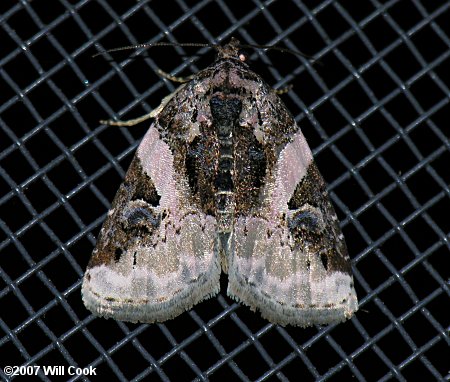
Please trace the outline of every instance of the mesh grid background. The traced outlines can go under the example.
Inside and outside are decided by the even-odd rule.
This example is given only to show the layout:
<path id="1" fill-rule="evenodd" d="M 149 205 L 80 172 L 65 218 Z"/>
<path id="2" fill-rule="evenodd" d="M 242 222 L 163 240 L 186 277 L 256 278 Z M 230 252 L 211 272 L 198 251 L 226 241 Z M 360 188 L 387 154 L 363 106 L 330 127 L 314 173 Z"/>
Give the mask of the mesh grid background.
<path id="1" fill-rule="evenodd" d="M 63 376 L 70 380 L 281 380 L 450 380 L 449 323 L 450 145 L 449 138 L 450 1 L 324 1 L 274 0 L 216 1 L 170 0 L 109 2 L 56 0 L 0 1 L 0 365 L 58 365 L 96 368 L 97 377 Z M 226 297 L 226 277 L 222 281 L 222 293 L 165 324 L 136 325 L 95 318 L 83 306 L 80 294 L 81 279 L 108 208 L 148 124 L 127 129 L 102 126 L 98 120 L 113 117 L 129 119 L 150 111 L 176 86 L 154 74 L 157 67 L 176 75 L 187 75 L 211 63 L 215 53 L 207 49 L 157 48 L 92 59 L 98 50 L 143 42 L 227 42 L 232 35 L 247 43 L 275 44 L 297 50 L 320 60 L 315 65 L 305 58 L 273 51 L 254 51 L 251 67 L 276 88 L 292 84 L 294 89 L 282 97 L 304 132 L 331 193 L 352 258 L 360 309 L 352 320 L 336 326 L 306 329 L 275 326 Z M 38 379 L 53 380 L 40 370 Z M 0 369 L 2 379 L 10 378 Z"/>

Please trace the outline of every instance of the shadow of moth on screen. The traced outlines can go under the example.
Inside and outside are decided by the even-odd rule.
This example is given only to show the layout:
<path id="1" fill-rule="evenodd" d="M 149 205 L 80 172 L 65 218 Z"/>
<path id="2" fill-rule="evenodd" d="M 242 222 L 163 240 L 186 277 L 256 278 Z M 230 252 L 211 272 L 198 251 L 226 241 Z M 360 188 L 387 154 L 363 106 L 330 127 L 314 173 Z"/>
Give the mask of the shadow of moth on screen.
<path id="1" fill-rule="evenodd" d="M 349 256 L 336 214 L 330 202 L 325 183 L 316 166 L 310 149 L 300 129 L 276 92 L 248 67 L 239 47 L 239 41 L 232 39 L 230 43 L 218 48 L 218 58 L 212 65 L 201 71 L 164 101 L 152 115 L 154 120 L 138 149 L 104 223 L 83 280 L 82 293 L 84 305 L 96 315 L 131 322 L 159 322 L 174 318 L 198 303 L 218 293 L 221 270 L 228 274 L 228 296 L 260 312 L 263 317 L 275 324 L 301 326 L 322 325 L 346 321 L 358 308 Z"/>

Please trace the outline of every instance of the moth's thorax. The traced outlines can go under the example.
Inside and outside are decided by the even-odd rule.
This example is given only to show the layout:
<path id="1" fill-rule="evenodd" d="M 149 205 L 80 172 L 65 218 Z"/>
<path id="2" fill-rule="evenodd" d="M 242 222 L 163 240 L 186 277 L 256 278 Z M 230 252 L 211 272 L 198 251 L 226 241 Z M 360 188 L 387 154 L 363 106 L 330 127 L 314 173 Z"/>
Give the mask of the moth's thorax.
<path id="1" fill-rule="evenodd" d="M 249 66 L 245 63 L 236 58 L 225 58 L 217 60 L 211 67 L 209 67 L 198 74 L 198 80 L 195 84 L 198 94 L 209 92 L 213 89 L 219 89 L 224 91 L 237 92 L 242 92 L 246 90 L 252 92 L 258 91 L 261 87 L 263 83 L 262 78 L 258 75 L 250 70 Z"/>

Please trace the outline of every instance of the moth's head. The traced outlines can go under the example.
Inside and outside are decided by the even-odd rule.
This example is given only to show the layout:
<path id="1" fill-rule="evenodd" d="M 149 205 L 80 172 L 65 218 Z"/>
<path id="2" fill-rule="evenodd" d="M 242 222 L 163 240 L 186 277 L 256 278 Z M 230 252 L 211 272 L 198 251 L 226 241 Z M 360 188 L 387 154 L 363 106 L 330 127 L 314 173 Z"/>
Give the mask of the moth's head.
<path id="1" fill-rule="evenodd" d="M 233 37 L 232 37 L 229 43 L 223 46 L 216 45 L 216 48 L 218 52 L 218 59 L 235 59 L 244 62 L 248 59 L 248 55 L 243 51 L 240 41 Z"/>

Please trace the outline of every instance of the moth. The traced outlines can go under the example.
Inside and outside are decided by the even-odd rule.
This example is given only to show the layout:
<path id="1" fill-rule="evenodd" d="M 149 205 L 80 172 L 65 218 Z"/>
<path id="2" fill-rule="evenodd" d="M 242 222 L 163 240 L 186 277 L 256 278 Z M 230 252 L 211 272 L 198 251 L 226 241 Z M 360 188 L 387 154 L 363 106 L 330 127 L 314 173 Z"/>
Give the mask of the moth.
<path id="1" fill-rule="evenodd" d="M 228 274 L 228 296 L 260 312 L 263 317 L 275 324 L 299 326 L 322 325 L 341 322 L 351 317 L 358 308 L 349 256 L 336 214 L 329 199 L 326 185 L 315 164 L 310 149 L 294 119 L 274 90 L 248 67 L 240 50 L 240 41 L 233 39 L 227 45 L 217 47 L 219 57 L 212 65 L 201 71 L 164 101 L 154 114 L 154 120 L 139 146 L 101 230 L 82 283 L 82 295 L 85 306 L 96 315 L 131 322 L 160 322 L 174 318 L 194 305 L 218 293 L 221 270 Z"/>

